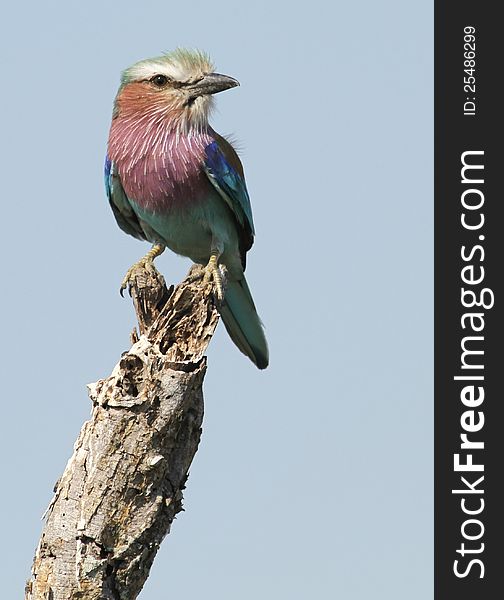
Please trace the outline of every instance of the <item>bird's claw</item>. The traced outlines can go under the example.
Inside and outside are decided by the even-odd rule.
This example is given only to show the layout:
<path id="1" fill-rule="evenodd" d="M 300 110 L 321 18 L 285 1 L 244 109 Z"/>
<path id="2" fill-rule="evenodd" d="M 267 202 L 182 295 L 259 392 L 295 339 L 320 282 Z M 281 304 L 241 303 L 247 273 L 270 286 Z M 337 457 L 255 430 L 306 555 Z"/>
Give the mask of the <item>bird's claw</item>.
<path id="1" fill-rule="evenodd" d="M 223 273 L 221 271 L 223 265 L 219 265 L 217 257 L 212 256 L 206 266 L 194 265 L 188 278 L 189 281 L 201 281 L 203 286 L 205 286 L 212 282 L 214 286 L 215 294 L 218 301 L 222 302 L 224 295 Z"/>
<path id="2" fill-rule="evenodd" d="M 129 268 L 121 283 L 120 290 L 120 295 L 124 298 L 124 292 L 127 288 L 131 297 L 131 287 L 136 284 L 137 278 L 145 279 L 145 273 L 152 274 L 158 274 L 158 272 L 152 261 L 148 261 L 143 258 Z"/>
<path id="3" fill-rule="evenodd" d="M 153 261 L 158 256 L 164 251 L 164 247 L 159 245 L 154 245 L 152 249 L 143 257 L 137 262 L 129 268 L 125 276 L 122 281 L 120 288 L 120 295 L 124 298 L 124 292 L 127 288 L 131 297 L 131 287 L 137 284 L 137 280 L 144 281 L 150 276 L 164 281 L 162 276 L 156 268 Z"/>
<path id="4" fill-rule="evenodd" d="M 224 297 L 223 288 L 223 281 L 221 272 L 219 266 L 216 261 L 214 264 L 211 259 L 203 271 L 203 286 L 213 281 L 215 288 L 216 298 L 221 303 Z"/>

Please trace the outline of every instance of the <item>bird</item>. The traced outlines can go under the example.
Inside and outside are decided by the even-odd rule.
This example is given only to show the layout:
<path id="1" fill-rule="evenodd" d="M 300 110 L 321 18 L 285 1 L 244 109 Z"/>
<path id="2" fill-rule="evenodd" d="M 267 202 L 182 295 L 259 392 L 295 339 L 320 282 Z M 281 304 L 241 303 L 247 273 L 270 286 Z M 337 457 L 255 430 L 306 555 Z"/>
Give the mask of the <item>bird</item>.
<path id="1" fill-rule="evenodd" d="M 212 128 L 208 122 L 214 105 L 213 95 L 240 85 L 235 78 L 215 72 L 211 58 L 204 51 L 178 48 L 161 56 L 139 61 L 123 71 L 118 91 L 114 101 L 105 162 L 105 186 L 107 196 L 118 226 L 129 235 L 152 244 L 151 250 L 128 271 L 121 286 L 121 294 L 129 284 L 136 269 L 153 269 L 155 259 L 167 248 L 201 266 L 203 283 L 213 282 L 222 319 L 233 342 L 261 370 L 269 364 L 269 352 L 263 326 L 256 309 L 245 277 L 246 255 L 252 246 L 255 234 L 251 205 L 241 161 L 231 142 Z M 227 281 L 224 287 L 219 265 L 225 265 Z"/>

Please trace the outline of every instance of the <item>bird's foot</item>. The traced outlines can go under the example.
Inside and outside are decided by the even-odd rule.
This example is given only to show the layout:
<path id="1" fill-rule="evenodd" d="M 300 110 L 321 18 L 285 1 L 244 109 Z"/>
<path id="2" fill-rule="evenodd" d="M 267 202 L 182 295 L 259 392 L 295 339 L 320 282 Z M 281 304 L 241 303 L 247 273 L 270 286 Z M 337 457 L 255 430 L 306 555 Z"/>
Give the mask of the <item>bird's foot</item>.
<path id="1" fill-rule="evenodd" d="M 224 297 L 224 291 L 223 275 L 221 271 L 222 265 L 219 266 L 218 261 L 219 255 L 213 252 L 206 266 L 196 265 L 192 267 L 191 273 L 189 277 L 189 281 L 196 281 L 201 280 L 203 286 L 207 285 L 211 282 L 213 282 L 216 297 L 220 303 Z"/>
<path id="2" fill-rule="evenodd" d="M 121 284 L 120 291 L 121 296 L 124 296 L 124 290 L 131 287 L 136 284 L 137 277 L 145 280 L 146 276 L 153 276 L 158 279 L 162 279 L 162 277 L 154 265 L 154 259 L 164 252 L 165 247 L 156 243 L 146 255 L 129 268 Z"/>
<path id="3" fill-rule="evenodd" d="M 204 269 L 203 281 L 203 285 L 208 284 L 212 279 L 214 284 L 217 298 L 220 303 L 224 299 L 223 287 L 223 281 L 221 272 L 219 267 L 217 254 L 212 253 L 212 254 L 208 263 Z"/>

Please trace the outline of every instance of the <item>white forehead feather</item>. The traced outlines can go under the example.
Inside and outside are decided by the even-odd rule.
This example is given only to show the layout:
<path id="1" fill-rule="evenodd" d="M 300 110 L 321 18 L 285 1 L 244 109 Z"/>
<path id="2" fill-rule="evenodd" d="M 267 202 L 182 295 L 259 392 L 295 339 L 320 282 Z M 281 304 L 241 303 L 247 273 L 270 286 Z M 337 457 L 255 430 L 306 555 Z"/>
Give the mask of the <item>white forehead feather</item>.
<path id="1" fill-rule="evenodd" d="M 174 51 L 155 58 L 143 60 L 134 64 L 122 73 L 122 84 L 148 79 L 157 74 L 163 74 L 177 81 L 183 81 L 193 77 L 212 72 L 214 67 L 209 56 L 205 53 L 198 50 L 190 50 L 178 48 Z"/>

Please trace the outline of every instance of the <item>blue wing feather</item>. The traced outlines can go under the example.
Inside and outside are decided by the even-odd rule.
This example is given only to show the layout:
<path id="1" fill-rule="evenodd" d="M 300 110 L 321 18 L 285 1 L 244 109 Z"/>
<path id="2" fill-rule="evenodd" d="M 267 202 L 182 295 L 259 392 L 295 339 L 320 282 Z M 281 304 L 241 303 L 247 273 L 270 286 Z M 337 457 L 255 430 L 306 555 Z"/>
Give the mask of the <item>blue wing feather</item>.
<path id="1" fill-rule="evenodd" d="M 232 210 L 238 222 L 245 231 L 247 235 L 252 238 L 255 234 L 250 200 L 244 179 L 240 173 L 233 167 L 230 160 L 228 160 L 225 153 L 216 140 L 205 148 L 206 159 L 205 160 L 205 170 L 211 182 Z M 228 143 L 228 151 L 234 151 Z M 235 156 L 235 162 L 239 159 Z"/>
<path id="2" fill-rule="evenodd" d="M 112 166 L 112 162 L 106 154 L 104 169 L 104 173 L 105 187 L 108 199 L 110 200 L 111 196 L 111 193 L 110 178 Z"/>
<path id="3" fill-rule="evenodd" d="M 119 177 L 115 172 L 114 163 L 106 156 L 104 169 L 105 187 L 109 202 L 117 222 L 120 228 L 127 233 L 141 240 L 146 240 L 146 236 L 123 188 Z"/>

